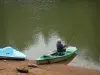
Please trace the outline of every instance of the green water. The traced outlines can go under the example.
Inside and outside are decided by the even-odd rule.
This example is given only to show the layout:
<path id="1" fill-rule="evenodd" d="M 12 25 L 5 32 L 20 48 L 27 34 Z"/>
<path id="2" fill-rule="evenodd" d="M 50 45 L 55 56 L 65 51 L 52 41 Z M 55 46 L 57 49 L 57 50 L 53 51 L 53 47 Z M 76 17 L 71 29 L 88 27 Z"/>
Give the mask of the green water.
<path id="1" fill-rule="evenodd" d="M 99 18 L 100 20 L 100 4 L 99 2 L 94 0 L 95 1 L 81 0 L 82 1 L 76 0 L 1 0 L 0 5 L 0 36 L 0 47 L 11 46 L 18 49 L 22 51 L 26 54 L 29 59 L 35 59 L 41 55 L 41 54 L 48 53 L 48 52 L 53 50 L 56 49 L 56 40 L 57 38 L 61 38 L 63 42 L 64 43 L 73 46 L 75 46 L 81 51 L 79 56 L 76 57 L 74 61 L 78 63 L 79 61 L 84 60 L 92 61 L 92 63 L 99 64 L 100 60 L 99 61 L 100 55 L 100 46 L 99 48 L 100 42 L 100 36 L 99 31 L 100 23 Z M 79 65 L 81 63 L 80 61 Z"/>

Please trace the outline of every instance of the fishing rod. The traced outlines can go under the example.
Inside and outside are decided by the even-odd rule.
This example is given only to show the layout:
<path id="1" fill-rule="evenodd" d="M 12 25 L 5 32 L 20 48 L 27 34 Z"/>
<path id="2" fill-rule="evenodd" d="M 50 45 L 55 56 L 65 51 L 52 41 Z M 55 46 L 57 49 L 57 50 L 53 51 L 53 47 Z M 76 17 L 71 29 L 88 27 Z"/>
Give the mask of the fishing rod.
<path id="1" fill-rule="evenodd" d="M 76 33 L 75 33 L 77 28 L 78 31 L 79 26 L 77 25 L 75 30 L 73 32 L 71 37 L 69 38 L 68 43 L 69 44 L 73 37 Z"/>

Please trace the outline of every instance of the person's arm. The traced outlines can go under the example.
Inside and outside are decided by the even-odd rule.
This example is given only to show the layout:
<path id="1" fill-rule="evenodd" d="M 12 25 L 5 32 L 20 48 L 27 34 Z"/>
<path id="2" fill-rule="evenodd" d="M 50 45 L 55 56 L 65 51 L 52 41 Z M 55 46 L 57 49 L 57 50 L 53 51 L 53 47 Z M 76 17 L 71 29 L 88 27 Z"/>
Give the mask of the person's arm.
<path id="1" fill-rule="evenodd" d="M 69 46 L 67 45 L 62 46 L 65 48 Z"/>
<path id="2" fill-rule="evenodd" d="M 64 48 L 68 46 L 66 45 L 64 45 Z"/>

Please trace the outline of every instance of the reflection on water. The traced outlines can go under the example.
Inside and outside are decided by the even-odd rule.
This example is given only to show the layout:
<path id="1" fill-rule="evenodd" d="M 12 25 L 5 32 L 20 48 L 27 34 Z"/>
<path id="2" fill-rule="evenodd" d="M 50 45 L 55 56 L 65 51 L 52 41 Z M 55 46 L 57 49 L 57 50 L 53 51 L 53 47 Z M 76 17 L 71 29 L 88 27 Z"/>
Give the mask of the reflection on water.
<path id="1" fill-rule="evenodd" d="M 23 51 L 27 55 L 29 59 L 35 59 L 40 55 L 46 53 L 48 53 L 49 50 L 53 50 L 56 49 L 55 44 L 56 44 L 56 40 L 57 38 L 61 38 L 64 42 L 64 43 L 72 46 L 76 46 L 82 53 L 80 53 L 80 56 L 83 52 L 83 56 L 81 57 L 85 56 L 89 58 L 86 60 L 94 60 L 91 62 L 95 62 L 99 63 L 100 53 L 99 43 L 100 45 L 99 36 L 100 36 L 99 32 L 99 28 L 100 24 L 99 19 L 100 7 L 98 2 L 94 1 L 86 1 L 88 0 L 82 1 L 71 1 L 61 0 L 63 1 L 57 0 L 4 0 L 4 3 L 2 11 L 4 11 L 4 15 L 0 11 L 0 19 L 4 20 L 4 22 L 0 20 L 0 43 L 0 47 L 5 47 L 3 46 L 9 45 L 19 49 L 19 50 Z M 81 56 L 77 57 L 76 58 L 74 61 L 77 60 L 76 62 L 80 64 L 79 61 L 81 61 L 81 59 L 77 59 Z M 83 59 L 82 59 L 82 60 L 86 61 Z"/>

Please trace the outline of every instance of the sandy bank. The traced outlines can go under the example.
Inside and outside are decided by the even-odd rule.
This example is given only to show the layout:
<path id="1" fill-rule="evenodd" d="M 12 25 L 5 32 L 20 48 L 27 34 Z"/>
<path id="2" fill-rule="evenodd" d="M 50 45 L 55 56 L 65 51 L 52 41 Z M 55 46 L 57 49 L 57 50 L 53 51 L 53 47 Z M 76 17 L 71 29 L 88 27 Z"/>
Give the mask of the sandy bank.
<path id="1" fill-rule="evenodd" d="M 70 66 L 62 64 L 54 64 L 42 65 L 38 65 L 38 68 L 30 68 L 27 66 L 29 63 L 32 64 L 36 62 L 34 61 L 27 61 L 29 60 L 25 61 L 20 61 L 12 60 L 14 61 L 10 60 L 4 61 L 5 60 L 0 60 L 0 75 L 100 75 L 100 71 L 94 69 L 90 69 L 77 67 Z M 29 69 L 29 73 L 20 73 L 16 71 L 16 67 L 25 67 Z"/>

